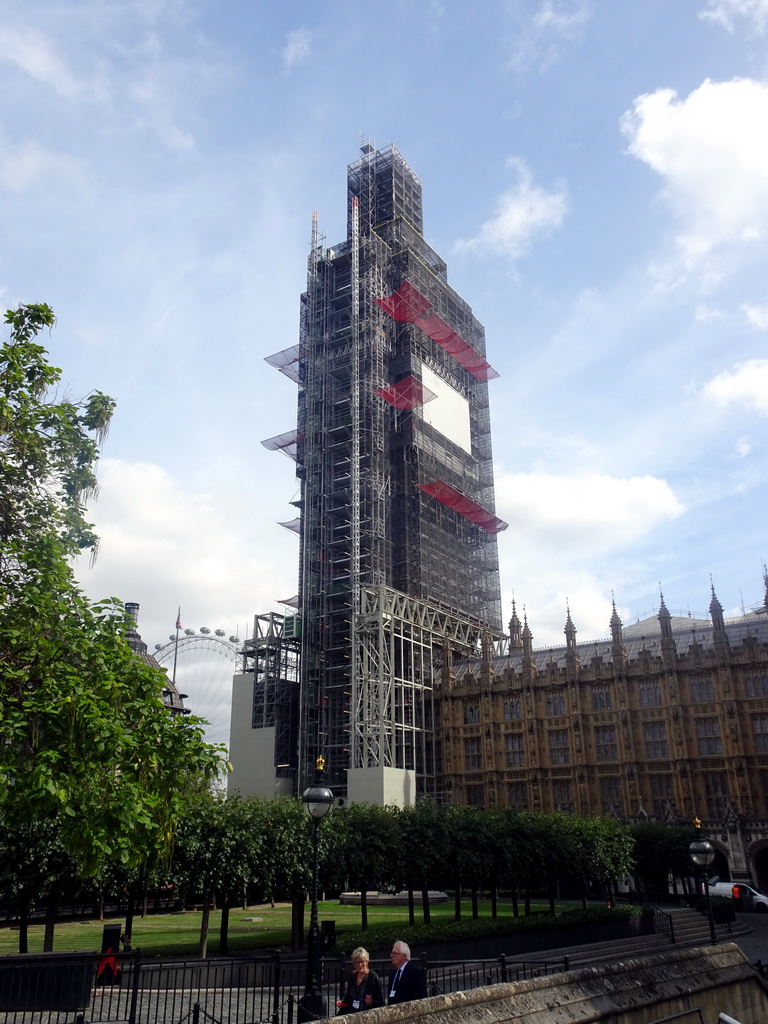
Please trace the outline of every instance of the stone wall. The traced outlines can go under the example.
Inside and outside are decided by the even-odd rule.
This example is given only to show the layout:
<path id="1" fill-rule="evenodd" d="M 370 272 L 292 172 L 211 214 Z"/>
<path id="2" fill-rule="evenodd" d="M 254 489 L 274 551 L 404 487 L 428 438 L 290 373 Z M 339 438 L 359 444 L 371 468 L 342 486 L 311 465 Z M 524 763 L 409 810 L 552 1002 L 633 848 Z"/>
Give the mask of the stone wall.
<path id="1" fill-rule="evenodd" d="M 695 949 L 675 950 L 607 965 L 509 984 L 492 986 L 366 1011 L 365 1024 L 426 1024 L 429 1017 L 443 1024 L 504 1024 L 587 1024 L 600 1021 L 609 1024 L 649 1024 L 662 1018 L 699 1008 L 705 1024 L 715 1024 L 721 1011 L 743 1024 L 764 1024 L 768 1019 L 768 988 L 735 944 L 729 943 Z M 692 1014 L 689 1021 L 695 1022 L 700 1018 Z"/>

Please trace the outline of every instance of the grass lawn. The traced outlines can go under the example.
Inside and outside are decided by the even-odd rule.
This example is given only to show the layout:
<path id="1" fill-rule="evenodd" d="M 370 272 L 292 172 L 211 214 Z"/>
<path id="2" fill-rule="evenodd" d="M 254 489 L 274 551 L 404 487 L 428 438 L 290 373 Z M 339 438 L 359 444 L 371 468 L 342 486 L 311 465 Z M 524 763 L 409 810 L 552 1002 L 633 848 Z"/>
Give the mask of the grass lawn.
<path id="1" fill-rule="evenodd" d="M 286 949 L 290 947 L 291 925 L 291 908 L 289 904 L 265 905 L 230 910 L 229 939 L 230 952 Z M 133 944 L 149 956 L 197 955 L 201 915 L 199 910 L 135 917 L 133 928 Z M 118 918 L 105 922 L 95 920 L 57 923 L 54 937 L 54 952 L 100 951 L 103 923 L 120 923 Z M 337 930 L 360 930 L 360 907 L 342 906 L 336 899 L 318 903 L 319 920 L 335 920 Z M 380 907 L 369 908 L 368 916 L 369 926 L 402 923 L 403 936 L 408 941 L 408 906 Z M 18 953 L 18 928 L 2 927 L 0 931 L 0 954 Z M 210 915 L 208 954 L 217 954 L 220 913 L 215 911 Z M 44 926 L 35 924 L 29 928 L 29 952 L 42 951 Z M 453 920 L 454 905 L 452 900 L 431 907 L 432 920 L 444 919 Z M 499 900 L 497 911 L 499 916 L 512 916 L 512 903 Z M 479 911 L 481 917 L 491 917 L 490 900 L 480 900 Z M 471 901 L 462 901 L 462 917 L 471 918 Z M 416 903 L 416 922 L 421 923 L 420 903 Z M 305 914 L 305 932 L 309 922 L 309 905 Z M 533 909 L 548 910 L 548 904 L 539 904 Z"/>

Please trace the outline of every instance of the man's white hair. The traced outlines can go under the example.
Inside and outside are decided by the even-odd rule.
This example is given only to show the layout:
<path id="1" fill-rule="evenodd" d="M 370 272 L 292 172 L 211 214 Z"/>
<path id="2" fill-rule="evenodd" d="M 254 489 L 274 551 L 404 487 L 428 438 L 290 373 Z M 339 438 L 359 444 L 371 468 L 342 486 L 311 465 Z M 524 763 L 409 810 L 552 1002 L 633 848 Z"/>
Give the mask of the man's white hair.
<path id="1" fill-rule="evenodd" d="M 399 940 L 394 943 L 396 949 L 408 959 L 410 959 L 411 955 L 410 948 L 404 941 Z"/>

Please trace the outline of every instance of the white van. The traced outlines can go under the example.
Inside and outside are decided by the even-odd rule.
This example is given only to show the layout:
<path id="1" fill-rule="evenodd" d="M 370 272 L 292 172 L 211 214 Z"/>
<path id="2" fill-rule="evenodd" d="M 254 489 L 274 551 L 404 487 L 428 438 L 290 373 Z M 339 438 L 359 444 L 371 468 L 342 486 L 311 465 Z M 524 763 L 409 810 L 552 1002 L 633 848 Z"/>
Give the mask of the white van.
<path id="1" fill-rule="evenodd" d="M 708 886 L 710 895 L 722 896 L 733 899 L 735 885 L 741 890 L 744 909 L 753 909 L 757 912 L 768 913 L 768 895 L 740 881 L 730 881 L 726 882 L 717 880 L 709 883 Z"/>

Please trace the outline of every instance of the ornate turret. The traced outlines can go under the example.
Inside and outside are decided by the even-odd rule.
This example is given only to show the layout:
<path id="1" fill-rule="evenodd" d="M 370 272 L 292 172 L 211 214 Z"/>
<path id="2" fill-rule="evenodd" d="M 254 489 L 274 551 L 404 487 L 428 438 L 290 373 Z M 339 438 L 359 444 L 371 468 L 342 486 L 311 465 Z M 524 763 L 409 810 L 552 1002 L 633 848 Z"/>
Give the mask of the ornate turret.
<path id="1" fill-rule="evenodd" d="M 668 663 L 674 662 L 677 653 L 675 642 L 673 638 L 672 631 L 671 615 L 666 606 L 662 592 L 660 590 L 660 604 L 658 618 L 661 629 L 661 651 L 664 661 Z"/>
<path id="2" fill-rule="evenodd" d="M 533 676 L 534 664 L 532 638 L 532 634 L 527 621 L 527 616 L 524 611 L 524 623 L 521 636 L 522 638 L 523 662 L 523 674 L 529 678 Z"/>
<path id="3" fill-rule="evenodd" d="M 521 623 L 517 614 L 515 601 L 513 597 L 512 606 L 512 616 L 509 622 L 509 652 L 522 651 L 523 647 L 521 627 Z"/>
<path id="4" fill-rule="evenodd" d="M 709 608 L 712 625 L 713 630 L 715 634 L 725 632 L 725 628 L 723 608 L 716 595 L 713 583 L 711 583 L 711 599 Z"/>
<path id="5" fill-rule="evenodd" d="M 626 651 L 623 639 L 622 622 L 618 615 L 615 603 L 615 599 L 612 596 L 612 613 L 610 621 L 610 628 L 612 640 L 612 658 L 614 665 L 618 666 L 626 662 Z"/>
<path id="6" fill-rule="evenodd" d="M 569 606 L 567 604 L 567 616 L 564 631 L 566 638 L 566 665 L 570 675 L 578 670 L 580 663 L 576 641 L 576 630 L 571 618 Z"/>

